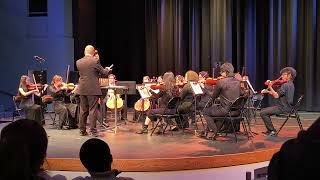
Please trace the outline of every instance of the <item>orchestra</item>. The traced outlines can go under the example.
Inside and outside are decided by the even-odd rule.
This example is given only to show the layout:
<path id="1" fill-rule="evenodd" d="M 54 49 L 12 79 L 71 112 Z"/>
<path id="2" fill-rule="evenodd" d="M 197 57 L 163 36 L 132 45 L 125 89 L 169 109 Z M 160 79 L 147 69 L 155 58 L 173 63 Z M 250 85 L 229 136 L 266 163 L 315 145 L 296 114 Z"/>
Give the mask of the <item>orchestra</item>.
<path id="1" fill-rule="evenodd" d="M 105 68 L 101 67 L 98 51 L 92 46 L 88 45 L 85 50 L 85 57 L 77 61 L 77 66 L 80 72 L 79 84 L 68 83 L 68 76 L 66 84 L 60 75 L 54 75 L 50 86 L 37 83 L 33 77 L 35 83 L 31 83 L 30 78 L 25 75 L 21 76 L 17 97 L 21 102 L 20 106 L 25 112 L 28 118 L 43 124 L 43 108 L 48 104 L 53 103 L 54 113 L 58 115 L 58 122 L 54 128 L 61 129 L 65 126 L 69 128 L 80 126 L 80 135 L 87 135 L 86 126 L 87 116 L 90 122 L 90 126 L 89 131 L 91 135 L 97 136 L 96 121 L 99 117 L 105 122 L 107 112 L 112 111 L 116 108 L 123 113 L 122 108 L 124 104 L 124 100 L 112 89 L 108 89 L 106 94 L 101 94 L 101 87 L 109 87 L 116 86 L 116 76 L 108 73 L 112 70 L 109 66 Z M 177 109 L 181 119 L 172 130 L 176 130 L 189 127 L 190 123 L 195 123 L 196 114 L 193 116 L 195 108 L 203 113 L 209 132 L 216 132 L 220 122 L 213 120 L 213 118 L 225 115 L 230 102 L 232 102 L 240 96 L 244 96 L 255 93 L 248 86 L 248 76 L 242 76 L 238 73 L 235 73 L 233 65 L 229 63 L 225 63 L 220 66 L 220 77 L 210 77 L 207 71 L 197 72 L 190 70 L 185 73 L 185 76 L 179 75 L 174 76 L 173 72 L 167 72 L 151 79 L 148 75 L 143 76 L 141 85 L 137 85 L 137 90 L 142 92 L 145 91 L 149 96 L 140 98 L 135 102 L 134 107 L 135 112 L 134 119 L 138 115 L 144 115 L 141 129 L 135 133 L 144 134 L 148 133 L 148 127 L 150 122 L 157 120 L 156 115 L 162 112 L 165 108 L 171 97 L 180 97 L 180 103 Z M 280 71 L 281 76 L 277 79 L 272 81 L 268 79 L 265 83 L 267 89 L 262 90 L 259 95 L 269 94 L 280 103 L 276 105 L 262 109 L 260 115 L 267 128 L 266 134 L 271 135 L 275 135 L 276 131 L 271 121 L 270 116 L 276 114 L 287 112 L 289 111 L 293 101 L 294 87 L 293 80 L 296 75 L 296 71 L 290 67 L 286 67 Z M 196 96 L 191 83 L 195 83 L 199 84 L 203 93 L 198 96 Z M 34 95 L 41 97 L 43 104 L 37 105 L 32 100 Z M 77 106 L 80 106 L 80 115 L 76 117 Z M 113 104 L 115 102 L 113 98 L 117 98 L 117 105 Z"/>

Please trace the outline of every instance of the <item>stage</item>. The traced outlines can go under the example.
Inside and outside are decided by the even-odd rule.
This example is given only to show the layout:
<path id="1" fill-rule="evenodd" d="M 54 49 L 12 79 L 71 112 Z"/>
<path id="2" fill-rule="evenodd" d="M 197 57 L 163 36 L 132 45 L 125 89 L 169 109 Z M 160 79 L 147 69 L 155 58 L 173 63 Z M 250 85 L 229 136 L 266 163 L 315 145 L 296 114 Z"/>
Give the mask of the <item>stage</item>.
<path id="1" fill-rule="evenodd" d="M 238 142 L 235 143 L 233 134 L 230 134 L 226 137 L 219 137 L 216 141 L 208 140 L 199 137 L 194 134 L 193 126 L 187 129 L 184 134 L 180 131 L 174 132 L 167 131 L 164 135 L 156 135 L 150 136 L 150 133 L 141 135 L 134 133 L 141 127 L 141 123 L 136 123 L 128 121 L 125 125 L 120 125 L 117 134 L 105 130 L 98 125 L 98 129 L 102 136 L 100 138 L 108 143 L 114 158 L 114 168 L 120 169 L 124 171 L 164 171 L 177 170 L 200 169 L 229 166 L 266 161 L 270 160 L 273 154 L 278 151 L 283 142 L 287 140 L 295 137 L 299 129 L 295 119 L 289 120 L 286 125 L 281 131 L 278 137 L 269 137 L 262 134 L 261 132 L 265 131 L 264 125 L 261 119 L 258 117 L 256 122 L 252 121 L 252 132 L 259 133 L 249 140 L 244 134 L 238 133 Z M 46 169 L 55 170 L 85 171 L 78 157 L 79 150 L 83 142 L 92 137 L 89 136 L 81 137 L 78 129 L 68 130 L 60 130 L 52 129 L 51 121 L 47 113 L 47 119 L 45 128 L 49 137 L 49 142 L 47 156 Z M 304 128 L 309 127 L 320 114 L 320 113 L 301 113 L 302 124 Z M 278 128 L 284 119 L 277 119 L 276 116 L 273 120 L 275 127 Z M 132 120 L 132 114 L 128 113 L 128 119 Z M 7 123 L 1 123 L 1 129 Z"/>

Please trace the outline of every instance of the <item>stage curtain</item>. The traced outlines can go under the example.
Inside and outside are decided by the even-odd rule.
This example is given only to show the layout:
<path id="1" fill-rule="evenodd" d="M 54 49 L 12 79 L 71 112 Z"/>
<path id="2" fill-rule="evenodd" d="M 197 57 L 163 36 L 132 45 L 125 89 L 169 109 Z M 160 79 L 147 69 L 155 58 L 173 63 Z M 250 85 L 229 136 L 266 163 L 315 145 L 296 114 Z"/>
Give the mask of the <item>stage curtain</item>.
<path id="1" fill-rule="evenodd" d="M 320 3 L 315 0 L 267 0 L 263 1 L 253 0 L 224 0 L 145 0 L 145 7 L 146 66 L 146 74 L 157 75 L 168 71 L 172 71 L 177 74 L 182 74 L 191 69 L 197 71 L 205 70 L 211 73 L 217 62 L 232 62 L 237 72 L 241 72 L 243 67 L 245 67 L 252 83 L 257 90 L 262 90 L 265 79 L 274 79 L 279 77 L 279 71 L 286 66 L 292 66 L 297 70 L 298 74 L 295 80 L 296 97 L 304 93 L 305 97 L 302 109 L 310 111 L 320 111 L 320 105 L 320 57 Z"/>

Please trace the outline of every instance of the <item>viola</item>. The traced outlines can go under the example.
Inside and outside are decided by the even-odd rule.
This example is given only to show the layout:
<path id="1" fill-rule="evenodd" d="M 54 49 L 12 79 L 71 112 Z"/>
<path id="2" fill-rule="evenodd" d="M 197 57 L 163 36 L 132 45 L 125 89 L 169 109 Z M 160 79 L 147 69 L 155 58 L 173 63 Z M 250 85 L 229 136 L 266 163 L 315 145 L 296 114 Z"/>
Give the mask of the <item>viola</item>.
<path id="1" fill-rule="evenodd" d="M 40 84 L 27 84 L 27 88 L 30 92 L 32 90 L 38 90 L 36 89 L 41 90 L 44 88 L 44 85 Z"/>

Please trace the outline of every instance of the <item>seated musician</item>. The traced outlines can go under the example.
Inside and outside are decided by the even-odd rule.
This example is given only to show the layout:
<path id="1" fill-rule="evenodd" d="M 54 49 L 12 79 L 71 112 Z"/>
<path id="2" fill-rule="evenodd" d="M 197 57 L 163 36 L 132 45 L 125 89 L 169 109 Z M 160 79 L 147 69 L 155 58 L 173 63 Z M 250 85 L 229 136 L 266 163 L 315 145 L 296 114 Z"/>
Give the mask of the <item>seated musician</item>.
<path id="1" fill-rule="evenodd" d="M 213 85 L 207 84 L 206 85 L 206 80 L 209 76 L 207 71 L 202 71 L 200 72 L 199 73 L 199 81 L 204 94 L 202 96 L 201 94 L 200 100 L 197 105 L 197 109 L 199 109 L 201 110 L 206 107 L 210 107 L 212 104 L 211 105 L 210 101 L 213 91 Z"/>
<path id="2" fill-rule="evenodd" d="M 176 84 L 179 88 L 179 92 L 181 92 L 182 89 L 186 83 L 186 82 L 183 76 L 181 75 L 176 75 L 175 80 L 176 80 Z"/>
<path id="3" fill-rule="evenodd" d="M 220 98 L 219 104 L 215 104 L 211 107 L 205 108 L 204 111 L 204 118 L 205 118 L 207 122 L 207 126 L 209 130 L 215 133 L 221 125 L 222 125 L 220 121 L 215 122 L 213 117 L 218 117 L 225 116 L 228 112 L 229 107 L 242 93 L 240 89 L 240 81 L 234 77 L 234 68 L 232 64 L 230 63 L 225 63 L 221 65 L 220 69 L 220 73 L 222 77 L 225 77 L 223 79 L 219 80 L 214 88 L 212 96 L 213 102 L 216 98 Z"/>
<path id="4" fill-rule="evenodd" d="M 39 96 L 41 95 L 38 88 L 33 89 L 29 88 L 31 83 L 29 77 L 25 75 L 22 75 L 20 79 L 20 82 L 18 91 L 18 95 L 23 97 L 20 103 L 20 108 L 21 108 L 25 111 L 26 119 L 34 120 L 38 122 L 38 123 L 42 125 L 44 123 L 43 120 L 44 118 L 41 106 L 33 103 L 32 96 L 34 95 Z"/>
<path id="5" fill-rule="evenodd" d="M 162 76 L 158 76 L 157 79 L 157 84 L 162 84 L 163 82 L 163 77 Z"/>
<path id="6" fill-rule="evenodd" d="M 54 111 L 59 117 L 58 123 L 56 126 L 57 129 L 63 129 L 63 125 L 64 125 L 68 122 L 70 126 L 70 123 L 71 115 L 69 115 L 69 112 L 67 104 L 65 102 L 65 98 L 68 94 L 67 89 L 68 91 L 68 87 L 63 82 L 63 81 L 62 77 L 58 75 L 54 75 L 54 76 L 52 79 L 51 85 L 48 88 L 48 94 L 52 96 L 53 98 L 53 103 Z"/>
<path id="7" fill-rule="evenodd" d="M 144 76 L 143 79 L 142 83 L 152 82 L 151 81 L 151 80 L 149 76 Z"/>
<path id="8" fill-rule="evenodd" d="M 114 101 L 113 97 L 114 98 L 116 94 L 115 93 L 114 89 L 108 89 L 106 96 L 103 100 L 102 109 L 103 112 L 102 115 L 108 115 L 106 114 L 106 110 L 105 108 L 107 104 L 112 105 L 113 107 L 107 107 L 113 109 L 114 107 Z M 108 77 L 108 86 L 111 87 L 116 86 L 116 76 L 113 74 L 109 74 Z M 124 111 L 125 110 L 121 109 L 121 116 L 122 114 L 121 118 L 123 121 L 124 113 L 123 115 Z M 118 103 L 121 101 L 124 101 L 121 99 L 117 99 Z"/>
<path id="9" fill-rule="evenodd" d="M 140 131 L 136 132 L 137 134 L 141 134 L 148 133 L 148 126 L 151 121 L 156 121 L 157 119 L 156 113 L 157 114 L 162 114 L 166 108 L 167 104 L 172 97 L 176 97 L 179 95 L 178 88 L 176 85 L 174 75 L 172 72 L 166 72 L 163 76 L 163 83 L 164 83 L 160 88 L 160 90 L 158 94 L 154 93 L 151 89 L 150 92 L 152 94 L 151 98 L 159 99 L 160 98 L 159 104 L 159 108 L 149 110 L 147 114 L 147 116 Z M 177 113 L 169 109 L 169 111 L 165 113 L 171 114 L 172 112 L 172 114 Z M 161 133 L 161 130 L 157 131 Z"/>
<path id="10" fill-rule="evenodd" d="M 104 119 L 108 119 L 106 118 L 107 114 L 107 111 L 106 106 L 107 102 L 111 95 L 111 94 L 114 95 L 114 90 L 110 89 L 108 89 L 107 92 L 106 96 L 103 98 L 104 97 L 100 98 L 103 99 L 102 102 L 102 104 L 100 104 L 101 108 L 101 114 L 103 118 Z M 115 75 L 113 74 L 109 74 L 108 77 L 108 86 L 115 86 Z"/>
<path id="11" fill-rule="evenodd" d="M 185 127 L 183 128 L 189 127 L 188 118 L 188 117 L 184 115 L 191 113 L 192 113 L 194 106 L 193 108 L 194 93 L 191 86 L 190 82 L 198 82 L 199 78 L 197 73 L 191 70 L 187 71 L 184 78 L 187 82 L 188 83 L 184 85 L 180 93 L 181 102 L 178 108 L 178 112 L 179 112 L 181 116 L 182 124 L 178 124 L 180 128 Z"/>
<path id="12" fill-rule="evenodd" d="M 270 116 L 290 112 L 292 104 L 293 104 L 293 100 L 295 88 L 293 81 L 295 79 L 296 75 L 296 71 L 294 68 L 290 67 L 284 67 L 280 72 L 282 81 L 283 80 L 287 82 L 283 83 L 277 91 L 276 92 L 272 86 L 274 84 L 270 83 L 268 85 L 268 89 L 262 90 L 261 93 L 264 93 L 272 95 L 272 97 L 278 100 L 276 104 L 273 106 L 268 107 L 261 110 L 260 115 L 264 122 L 267 129 L 267 131 L 263 133 L 272 136 L 276 135 L 276 130 L 273 125 Z"/>
<path id="13" fill-rule="evenodd" d="M 140 121 L 140 119 L 145 119 L 145 113 L 146 109 L 143 109 L 143 112 L 142 109 L 135 109 L 133 119 L 135 121 Z M 143 76 L 142 83 L 144 86 L 146 82 L 147 83 L 151 82 L 150 77 L 148 76 Z M 147 103 L 144 99 L 140 98 L 136 103 L 141 104 L 139 103 L 143 104 Z M 153 105 L 153 106 L 157 104 L 157 100 L 153 99 L 151 101 L 152 101 L 151 105 Z M 141 105 L 141 107 L 145 107 L 143 106 Z M 150 103 L 150 101 L 148 102 Z"/>

